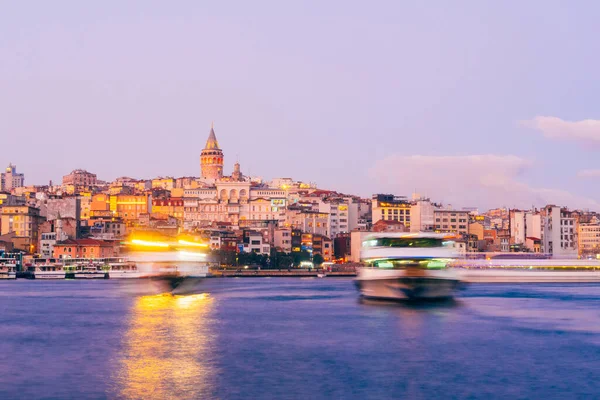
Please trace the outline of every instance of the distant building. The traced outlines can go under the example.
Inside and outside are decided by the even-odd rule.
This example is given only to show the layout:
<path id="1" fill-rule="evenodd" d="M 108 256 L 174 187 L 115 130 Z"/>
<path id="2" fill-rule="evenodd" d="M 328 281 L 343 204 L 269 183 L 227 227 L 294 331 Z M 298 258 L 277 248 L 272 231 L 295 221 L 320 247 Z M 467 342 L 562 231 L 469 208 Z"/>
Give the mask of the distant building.
<path id="1" fill-rule="evenodd" d="M 550 254 L 554 257 L 561 258 L 576 258 L 578 254 L 578 248 L 576 220 L 573 213 L 567 209 L 552 205 L 547 205 L 541 212 L 541 221 L 542 233 L 541 238 L 542 252 Z"/>
<path id="2" fill-rule="evenodd" d="M 411 212 L 412 204 L 404 196 L 396 196 L 389 194 L 376 194 L 372 196 L 371 212 L 372 216 L 371 224 L 375 224 L 378 220 L 394 220 L 402 223 L 407 227 L 411 227 Z"/>
<path id="3" fill-rule="evenodd" d="M 54 247 L 57 242 L 69 239 L 76 239 L 78 234 L 78 224 L 76 220 L 72 218 L 63 218 L 59 219 L 55 219 L 46 221 L 41 224 L 39 228 L 39 245 L 38 252 L 42 258 L 53 258 Z"/>
<path id="4" fill-rule="evenodd" d="M 333 241 L 329 238 L 325 236 L 321 235 L 312 235 L 312 253 L 313 257 L 317 254 L 322 256 L 324 262 L 331 262 L 333 259 Z"/>
<path id="5" fill-rule="evenodd" d="M 375 232 L 406 232 L 408 231 L 404 223 L 398 221 L 392 220 L 381 220 L 373 224 L 372 231 Z"/>
<path id="6" fill-rule="evenodd" d="M 90 205 L 90 217 L 121 217 L 125 222 L 130 221 L 138 220 L 141 214 L 148 214 L 152 212 L 152 196 L 148 194 L 136 195 L 124 195 L 120 194 L 116 195 L 99 194 L 93 196 Z"/>
<path id="7" fill-rule="evenodd" d="M 411 205 L 410 216 L 410 232 L 429 232 L 433 231 L 435 226 L 434 219 L 434 211 L 440 208 L 440 205 L 431 202 L 430 199 L 421 197 L 416 193 L 413 197 L 413 204 Z"/>
<path id="8" fill-rule="evenodd" d="M 63 176 L 62 182 L 63 186 L 71 185 L 76 186 L 95 186 L 97 183 L 97 178 L 96 174 L 91 173 L 85 170 L 79 169 L 75 169 L 70 174 Z"/>
<path id="9" fill-rule="evenodd" d="M 278 228 L 274 230 L 274 245 L 278 250 L 282 252 L 289 253 L 292 251 L 292 228 Z"/>
<path id="10" fill-rule="evenodd" d="M 469 211 L 455 210 L 443 210 L 434 210 L 434 215 L 435 231 L 442 232 L 450 232 L 464 235 L 468 234 Z"/>
<path id="11" fill-rule="evenodd" d="M 351 237 L 350 262 L 360 262 L 361 256 L 362 243 L 365 237 L 373 233 L 372 232 L 366 231 L 351 231 Z"/>
<path id="12" fill-rule="evenodd" d="M 152 199 L 152 214 L 161 214 L 165 216 L 171 216 L 183 222 L 184 212 L 184 202 L 183 198 L 171 198 L 167 199 Z"/>
<path id="13" fill-rule="evenodd" d="M 243 239 L 243 252 L 253 252 L 258 254 L 269 255 L 270 253 L 270 246 L 268 242 L 264 240 L 262 233 L 254 231 L 245 231 Z"/>
<path id="14" fill-rule="evenodd" d="M 54 220 L 58 218 L 72 218 L 78 221 L 82 220 L 81 219 L 81 199 L 78 197 L 64 197 L 66 198 L 48 199 L 46 203 L 46 216 L 48 220 Z"/>
<path id="15" fill-rule="evenodd" d="M 17 173 L 16 165 L 10 163 L 4 172 L 0 174 L 0 191 L 11 192 L 13 189 L 23 187 L 24 185 L 24 174 L 20 173 Z"/>
<path id="16" fill-rule="evenodd" d="M 0 235 L 14 233 L 13 243 L 15 248 L 26 252 L 33 253 L 37 250 L 38 243 L 39 225 L 43 222 L 45 218 L 41 216 L 38 208 L 27 206 L 7 206 L 2 208 L 0 223 Z"/>
<path id="17" fill-rule="evenodd" d="M 514 244 L 519 245 L 523 245 L 532 252 L 534 248 L 527 245 L 527 237 L 536 238 L 541 238 L 541 215 L 539 211 L 535 210 L 526 211 L 516 210 L 509 210 L 509 224 L 511 236 Z M 528 243 L 533 247 L 533 240 Z"/>
<path id="18" fill-rule="evenodd" d="M 578 251 L 581 256 L 595 256 L 600 253 L 600 225 L 596 224 L 578 224 L 578 232 L 577 236 L 578 240 Z"/>
<path id="19" fill-rule="evenodd" d="M 25 205 L 26 203 L 26 198 L 23 196 L 12 195 L 9 193 L 0 193 L 0 207 L 6 206 Z"/>

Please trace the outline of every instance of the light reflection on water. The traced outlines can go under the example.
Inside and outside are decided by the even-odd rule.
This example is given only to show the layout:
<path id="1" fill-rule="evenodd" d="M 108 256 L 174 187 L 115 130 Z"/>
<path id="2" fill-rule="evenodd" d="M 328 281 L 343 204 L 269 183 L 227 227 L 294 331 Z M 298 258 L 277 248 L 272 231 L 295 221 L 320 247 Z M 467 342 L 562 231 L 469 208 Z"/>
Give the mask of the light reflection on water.
<path id="1" fill-rule="evenodd" d="M 211 397 L 211 384 L 214 379 L 215 371 L 211 356 L 214 337 L 210 325 L 215 301 L 207 294 L 176 296 L 169 294 L 139 297 L 134 305 L 128 329 L 123 339 L 124 345 L 115 373 L 115 397 L 131 399 L 152 398 L 194 398 Z"/>

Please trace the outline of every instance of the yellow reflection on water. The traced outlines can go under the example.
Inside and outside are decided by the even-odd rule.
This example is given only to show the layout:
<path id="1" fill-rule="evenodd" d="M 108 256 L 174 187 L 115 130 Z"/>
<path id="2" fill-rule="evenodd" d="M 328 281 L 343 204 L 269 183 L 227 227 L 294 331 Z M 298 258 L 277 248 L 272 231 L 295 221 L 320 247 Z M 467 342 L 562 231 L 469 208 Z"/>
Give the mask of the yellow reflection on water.
<path id="1" fill-rule="evenodd" d="M 115 378 L 117 397 L 133 399 L 158 398 L 162 399 L 177 398 L 198 398 L 210 396 L 210 389 L 214 374 L 211 359 L 213 336 L 210 325 L 210 319 L 214 306 L 212 298 L 206 294 L 201 294 L 182 296 L 167 294 L 141 297 L 136 301 L 129 326 L 124 338 L 124 350 L 120 360 Z"/>

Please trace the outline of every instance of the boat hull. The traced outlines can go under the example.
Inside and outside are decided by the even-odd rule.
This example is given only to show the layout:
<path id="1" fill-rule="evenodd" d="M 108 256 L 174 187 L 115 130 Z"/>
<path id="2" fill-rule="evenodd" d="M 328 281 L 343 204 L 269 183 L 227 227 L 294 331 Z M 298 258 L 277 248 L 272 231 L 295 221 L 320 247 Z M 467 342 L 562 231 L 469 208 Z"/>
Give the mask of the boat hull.
<path id="1" fill-rule="evenodd" d="M 75 279 L 103 279 L 108 278 L 108 274 L 103 272 L 76 272 L 73 274 Z"/>
<path id="2" fill-rule="evenodd" d="M 66 275 L 66 274 L 63 270 L 62 272 L 56 271 L 53 271 L 49 272 L 34 272 L 33 276 L 35 280 L 36 279 L 65 279 Z"/>
<path id="3" fill-rule="evenodd" d="M 355 281 L 356 285 L 359 290 L 362 297 L 373 299 L 396 300 L 408 300 L 445 299 L 452 298 L 461 287 L 460 279 L 452 271 L 446 270 L 421 270 L 399 269 L 359 268 L 358 272 L 358 276 Z"/>

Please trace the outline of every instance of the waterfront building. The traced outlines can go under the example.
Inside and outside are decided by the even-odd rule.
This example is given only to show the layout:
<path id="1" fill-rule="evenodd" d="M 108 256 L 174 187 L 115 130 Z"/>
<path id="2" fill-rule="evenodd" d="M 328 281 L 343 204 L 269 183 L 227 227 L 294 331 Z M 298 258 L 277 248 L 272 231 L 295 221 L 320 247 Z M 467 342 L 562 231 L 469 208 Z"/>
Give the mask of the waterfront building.
<path id="1" fill-rule="evenodd" d="M 591 256 L 595 257 L 600 254 L 600 224 L 584 223 L 580 223 L 577 228 L 578 250 L 580 256 L 587 257 Z"/>
<path id="2" fill-rule="evenodd" d="M 343 233 L 338 235 L 333 239 L 334 251 L 334 258 L 344 260 L 348 259 L 350 255 L 351 237 L 351 233 Z"/>
<path id="3" fill-rule="evenodd" d="M 201 177 L 202 179 L 215 181 L 223 177 L 223 161 L 224 157 L 223 152 L 220 148 L 214 131 L 214 124 L 211 128 L 205 147 L 202 151 L 200 156 L 201 170 Z"/>
<path id="4" fill-rule="evenodd" d="M 402 223 L 407 227 L 411 227 L 411 211 L 412 203 L 403 196 L 396 196 L 389 194 L 376 194 L 372 196 L 371 209 L 372 218 L 370 223 L 374 224 L 380 220 L 394 220 Z"/>
<path id="5" fill-rule="evenodd" d="M 25 205 L 23 206 L 10 206 L 2 207 L 0 222 L 0 235 L 5 235 L 10 233 L 14 233 L 13 242 L 15 248 L 29 253 L 33 253 L 37 250 L 39 234 L 39 225 L 46 219 L 40 215 L 40 209 Z"/>
<path id="6" fill-rule="evenodd" d="M 333 259 L 333 241 L 326 236 L 317 234 L 313 234 L 312 237 L 312 250 L 313 258 L 317 254 L 322 256 L 324 262 L 331 262 Z"/>
<path id="7" fill-rule="evenodd" d="M 356 230 L 351 232 L 350 243 L 350 261 L 356 263 L 361 262 L 361 255 L 362 243 L 367 236 L 374 233 L 369 231 Z"/>
<path id="8" fill-rule="evenodd" d="M 270 246 L 268 242 L 264 238 L 263 234 L 260 232 L 249 230 L 245 230 L 243 236 L 243 252 L 253 252 L 258 254 L 269 255 L 270 253 Z"/>
<path id="9" fill-rule="evenodd" d="M 39 230 L 39 235 L 40 241 L 38 250 L 42 258 L 53 258 L 54 248 L 57 242 L 69 239 L 77 239 L 79 229 L 77 221 L 72 218 L 60 218 L 58 219 L 46 221 L 41 224 Z"/>
<path id="10" fill-rule="evenodd" d="M 576 258 L 578 254 L 578 246 L 576 221 L 573 213 L 567 209 L 552 205 L 548 205 L 541 210 L 541 238 L 542 252 L 547 253 L 558 258 Z"/>
<path id="11" fill-rule="evenodd" d="M 84 187 L 95 186 L 97 183 L 97 175 L 82 169 L 75 169 L 70 174 L 63 176 L 62 183 L 64 187 L 70 186 L 79 187 Z"/>
<path id="12" fill-rule="evenodd" d="M 14 189 L 19 188 L 24 186 L 24 174 L 17 172 L 16 165 L 9 163 L 8 167 L 6 168 L 4 172 L 0 174 L 0 191 L 10 192 Z"/>
<path id="13" fill-rule="evenodd" d="M 54 247 L 53 258 L 107 258 L 119 256 L 119 246 L 117 242 L 92 239 L 69 239 L 57 242 Z"/>

